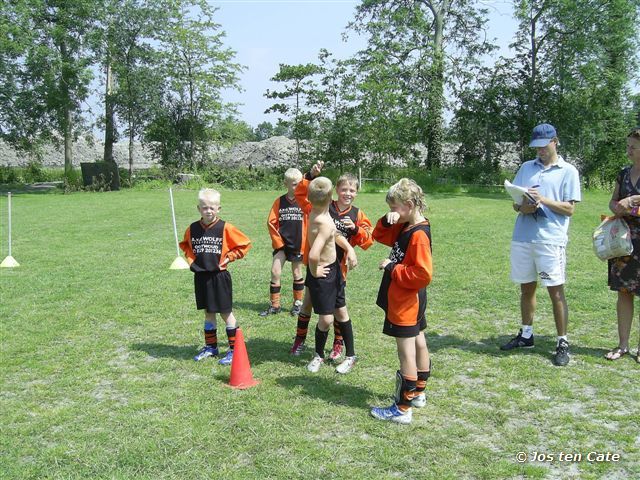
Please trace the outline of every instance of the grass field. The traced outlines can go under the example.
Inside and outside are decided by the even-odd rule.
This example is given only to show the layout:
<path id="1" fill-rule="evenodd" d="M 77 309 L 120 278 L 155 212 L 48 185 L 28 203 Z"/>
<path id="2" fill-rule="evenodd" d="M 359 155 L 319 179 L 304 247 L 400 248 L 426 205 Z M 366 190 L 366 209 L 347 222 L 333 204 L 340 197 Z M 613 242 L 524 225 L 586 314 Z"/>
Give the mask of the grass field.
<path id="1" fill-rule="evenodd" d="M 359 254 L 360 266 L 348 276 L 347 300 L 354 326 L 359 363 L 351 374 L 342 377 L 326 366 L 315 376 L 305 370 L 311 351 L 296 359 L 287 354 L 295 332 L 295 319 L 286 314 L 262 319 L 256 314 L 267 305 L 271 247 L 264 222 L 276 192 L 222 192 L 223 217 L 247 233 L 255 245 L 246 258 L 232 265 L 236 317 L 244 330 L 253 374 L 262 383 L 243 392 L 225 387 L 230 371 L 212 361 L 196 363 L 191 359 L 202 343 L 202 313 L 195 311 L 191 272 L 167 269 L 176 256 L 167 191 L 15 195 L 13 203 L 13 255 L 22 266 L 0 271 L 1 370 L 0 415 L 0 470 L 2 479 L 33 479 L 378 478 L 582 478 L 638 478 L 640 459 L 640 367 L 628 356 L 614 363 L 602 359 L 606 349 L 616 345 L 615 295 L 606 288 L 606 267 L 591 251 L 590 236 L 609 200 L 607 192 L 588 192 L 573 218 L 568 249 L 569 337 L 573 359 L 565 369 L 551 365 L 556 333 L 547 294 L 539 290 L 535 350 L 502 353 L 497 346 L 516 333 L 519 323 L 518 287 L 509 282 L 508 248 L 515 215 L 505 194 L 441 194 L 428 196 L 433 233 L 435 278 L 429 289 L 428 336 L 434 372 L 428 385 L 428 406 L 415 412 L 410 426 L 381 423 L 368 415 L 370 406 L 390 403 L 397 361 L 394 340 L 381 334 L 382 316 L 374 301 L 380 277 L 376 266 L 389 250 L 381 244 Z M 195 190 L 174 192 L 180 233 L 197 218 Z M 385 211 L 384 194 L 361 194 L 356 202 L 374 221 Z M 0 198 L 2 258 L 6 257 L 7 198 Z M 290 305 L 290 272 L 284 274 L 283 301 Z M 599 461 L 589 452 L 619 454 L 619 461 Z M 639 341 L 637 313 L 631 343 Z M 582 454 L 582 461 L 567 460 L 562 454 Z M 518 451 L 529 455 L 525 462 L 517 463 Z M 540 454 L 555 457 L 540 462 Z"/>

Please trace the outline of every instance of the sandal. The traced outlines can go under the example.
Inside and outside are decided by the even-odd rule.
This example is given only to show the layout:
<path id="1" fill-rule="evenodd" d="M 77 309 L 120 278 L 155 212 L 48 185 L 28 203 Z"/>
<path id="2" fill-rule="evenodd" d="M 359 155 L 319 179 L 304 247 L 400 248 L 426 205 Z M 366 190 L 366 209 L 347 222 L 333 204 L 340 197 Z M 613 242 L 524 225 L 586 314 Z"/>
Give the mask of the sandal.
<path id="1" fill-rule="evenodd" d="M 616 347 L 610 351 L 605 354 L 605 358 L 608 360 L 612 361 L 617 360 L 621 358 L 625 355 L 629 353 L 629 352 L 628 348 L 626 348 Z"/>

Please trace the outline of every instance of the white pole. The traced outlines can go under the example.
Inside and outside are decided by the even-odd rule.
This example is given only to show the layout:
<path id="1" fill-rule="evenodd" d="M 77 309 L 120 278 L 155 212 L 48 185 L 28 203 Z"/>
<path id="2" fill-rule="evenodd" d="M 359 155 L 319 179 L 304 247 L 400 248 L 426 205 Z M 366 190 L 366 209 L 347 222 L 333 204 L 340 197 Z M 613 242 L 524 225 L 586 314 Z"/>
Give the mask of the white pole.
<path id="1" fill-rule="evenodd" d="M 189 269 L 189 264 L 184 258 L 180 256 L 180 251 L 179 247 L 177 230 L 175 214 L 174 203 L 173 199 L 172 188 L 169 188 L 170 200 L 174 233 L 175 242 L 176 246 L 176 251 L 177 255 L 175 259 L 169 268 L 172 270 L 180 270 Z"/>
<path id="2" fill-rule="evenodd" d="M 9 234 L 8 243 L 8 254 L 10 258 L 12 255 L 12 245 L 11 241 L 12 235 L 12 228 L 11 209 L 12 211 L 11 202 L 11 192 L 8 192 L 8 236 Z"/>
<path id="3" fill-rule="evenodd" d="M 362 169 L 360 166 L 358 170 L 359 174 L 359 186 L 361 190 L 363 188 L 362 177 Z"/>
<path id="4" fill-rule="evenodd" d="M 170 196 L 170 200 L 172 215 L 173 228 L 176 247 L 176 251 L 178 258 L 180 255 L 179 244 L 178 239 L 176 222 L 175 215 L 173 196 L 172 192 L 172 188 L 170 186 L 169 190 Z"/>
<path id="5" fill-rule="evenodd" d="M 19 263 L 12 257 L 12 228 L 11 209 L 12 211 L 11 202 L 11 192 L 8 192 L 8 251 L 9 255 L 0 263 L 0 267 L 5 268 L 9 268 L 18 267 Z"/>

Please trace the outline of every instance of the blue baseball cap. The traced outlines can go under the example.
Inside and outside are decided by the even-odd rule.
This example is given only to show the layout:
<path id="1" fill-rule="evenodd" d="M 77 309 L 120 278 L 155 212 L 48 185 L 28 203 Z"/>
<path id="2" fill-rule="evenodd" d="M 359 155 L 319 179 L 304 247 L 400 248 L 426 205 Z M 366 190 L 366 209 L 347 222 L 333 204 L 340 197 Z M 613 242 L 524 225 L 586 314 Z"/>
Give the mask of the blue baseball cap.
<path id="1" fill-rule="evenodd" d="M 543 147 L 547 146 L 553 138 L 558 137 L 555 129 L 552 125 L 548 124 L 540 124 L 535 127 L 532 132 L 531 141 L 529 146 L 534 148 Z"/>

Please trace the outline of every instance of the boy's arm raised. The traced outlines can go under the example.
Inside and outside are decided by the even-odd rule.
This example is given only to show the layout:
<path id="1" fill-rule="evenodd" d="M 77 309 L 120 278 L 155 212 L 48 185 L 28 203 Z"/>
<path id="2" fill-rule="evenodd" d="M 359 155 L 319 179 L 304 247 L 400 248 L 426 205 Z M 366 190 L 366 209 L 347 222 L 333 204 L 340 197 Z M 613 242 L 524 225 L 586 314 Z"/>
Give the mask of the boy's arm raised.
<path id="1" fill-rule="evenodd" d="M 404 225 L 405 224 L 389 223 L 387 218 L 388 214 L 379 219 L 372 233 L 372 238 L 376 241 L 388 246 L 392 246 L 397 238 Z"/>

